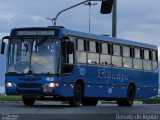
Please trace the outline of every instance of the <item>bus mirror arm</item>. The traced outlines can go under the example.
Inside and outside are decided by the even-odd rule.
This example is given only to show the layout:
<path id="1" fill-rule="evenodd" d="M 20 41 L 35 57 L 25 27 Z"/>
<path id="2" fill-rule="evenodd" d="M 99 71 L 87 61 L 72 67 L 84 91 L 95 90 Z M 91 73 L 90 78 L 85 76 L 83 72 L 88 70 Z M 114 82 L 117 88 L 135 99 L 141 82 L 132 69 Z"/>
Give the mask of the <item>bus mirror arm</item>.
<path id="1" fill-rule="evenodd" d="M 4 40 L 7 39 L 9 40 L 11 38 L 8 36 L 6 36 L 2 38 L 1 49 L 1 54 L 4 54 L 5 48 L 5 44 Z"/>

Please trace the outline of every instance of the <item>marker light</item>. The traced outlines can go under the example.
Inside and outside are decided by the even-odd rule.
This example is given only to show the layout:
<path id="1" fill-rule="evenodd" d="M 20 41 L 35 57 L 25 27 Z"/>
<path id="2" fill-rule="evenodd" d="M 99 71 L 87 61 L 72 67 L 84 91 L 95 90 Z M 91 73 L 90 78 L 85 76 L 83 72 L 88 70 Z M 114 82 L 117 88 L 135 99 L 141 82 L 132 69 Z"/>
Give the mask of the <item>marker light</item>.
<path id="1" fill-rule="evenodd" d="M 55 87 L 59 87 L 59 83 L 55 83 Z"/>

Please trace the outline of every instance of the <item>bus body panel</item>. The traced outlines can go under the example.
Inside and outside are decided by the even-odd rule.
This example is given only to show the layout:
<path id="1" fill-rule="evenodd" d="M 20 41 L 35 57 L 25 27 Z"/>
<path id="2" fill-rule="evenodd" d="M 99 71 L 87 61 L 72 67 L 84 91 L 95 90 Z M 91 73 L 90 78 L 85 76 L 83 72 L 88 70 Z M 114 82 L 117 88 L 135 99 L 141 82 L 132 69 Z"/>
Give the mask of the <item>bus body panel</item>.
<path id="1" fill-rule="evenodd" d="M 84 83 L 84 97 L 89 97 L 108 98 L 126 98 L 129 84 L 131 83 L 135 84 L 135 97 L 138 98 L 148 98 L 157 95 L 158 89 L 158 73 L 154 72 L 148 72 L 132 70 L 131 69 L 113 68 L 108 67 L 108 68 L 102 66 L 98 67 L 93 65 L 80 65 L 76 66 L 71 74 L 63 76 L 62 79 L 64 80 L 61 85 L 66 87 L 63 87 L 62 91 L 64 91 L 63 96 L 67 95 L 72 96 L 73 87 L 77 80 L 81 79 Z M 136 77 L 139 76 L 139 78 Z"/>
<path id="2" fill-rule="evenodd" d="M 105 66 L 97 64 L 92 65 L 87 63 L 85 64 L 81 64 L 75 63 L 74 67 L 72 72 L 67 74 L 61 74 L 57 76 L 46 76 L 48 75 L 42 76 L 43 75 L 37 76 L 32 75 L 16 76 L 11 76 L 6 75 L 5 82 L 8 83 L 8 82 L 15 83 L 16 86 L 12 87 L 6 87 L 6 94 L 11 95 L 22 95 L 45 96 L 55 96 L 57 95 L 61 97 L 73 97 L 74 86 L 78 80 L 83 81 L 84 89 L 84 97 L 103 98 L 105 99 L 110 98 L 116 98 L 114 99 L 123 98 L 127 98 L 127 91 L 130 84 L 134 84 L 135 88 L 135 98 L 148 98 L 157 95 L 158 91 L 158 70 L 152 71 L 139 70 L 135 69 L 130 69 L 111 66 Z M 118 39 L 103 36 L 84 33 L 68 30 L 64 28 L 60 28 L 59 32 L 58 39 L 62 40 L 63 36 L 71 36 L 81 38 L 91 39 L 106 42 L 119 43 L 121 44 L 141 47 L 145 47 L 149 49 L 157 50 L 156 46 L 146 44 Z M 55 82 L 59 83 L 59 87 L 50 88 L 45 86 L 47 83 Z M 35 86 L 41 85 L 38 87 L 33 87 Z M 30 27 L 26 30 L 31 29 Z M 40 29 L 45 29 L 44 27 Z"/>

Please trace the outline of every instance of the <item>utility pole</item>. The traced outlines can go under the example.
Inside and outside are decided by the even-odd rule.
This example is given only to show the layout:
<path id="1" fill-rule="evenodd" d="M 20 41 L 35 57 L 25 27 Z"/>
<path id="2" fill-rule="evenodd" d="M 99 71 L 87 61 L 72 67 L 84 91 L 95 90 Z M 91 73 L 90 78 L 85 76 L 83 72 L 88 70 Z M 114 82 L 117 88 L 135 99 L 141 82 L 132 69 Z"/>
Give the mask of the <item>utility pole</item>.
<path id="1" fill-rule="evenodd" d="M 91 3 L 88 2 L 94 1 L 98 1 L 102 2 L 101 9 L 100 13 L 103 14 L 110 14 L 112 10 L 112 6 L 113 7 L 112 22 L 112 37 L 117 37 L 117 0 L 85 0 L 85 1 L 78 3 L 67 8 L 62 10 L 56 14 L 58 15 L 55 16 L 55 18 L 48 18 L 46 19 L 51 20 L 53 26 L 56 26 L 57 20 L 60 15 L 64 12 L 76 7 L 81 5 L 85 3 L 88 3 L 89 7 L 89 14 L 90 14 L 91 14 Z M 89 33 L 90 31 L 90 15 L 89 15 Z"/>
<path id="2" fill-rule="evenodd" d="M 113 7 L 112 20 L 112 37 L 117 37 L 117 0 L 113 0 Z"/>
<path id="3" fill-rule="evenodd" d="M 76 7 L 87 2 L 92 1 L 104 1 L 102 0 L 86 0 L 82 2 L 81 2 L 67 8 L 62 10 L 58 13 L 57 14 L 55 18 L 53 18 L 54 20 L 54 26 L 56 26 L 57 20 L 60 14 L 62 14 L 64 12 Z"/>
<path id="4" fill-rule="evenodd" d="M 88 2 L 83 4 L 89 6 L 89 33 L 91 33 L 91 6 L 97 5 L 99 3 L 94 3 Z"/>

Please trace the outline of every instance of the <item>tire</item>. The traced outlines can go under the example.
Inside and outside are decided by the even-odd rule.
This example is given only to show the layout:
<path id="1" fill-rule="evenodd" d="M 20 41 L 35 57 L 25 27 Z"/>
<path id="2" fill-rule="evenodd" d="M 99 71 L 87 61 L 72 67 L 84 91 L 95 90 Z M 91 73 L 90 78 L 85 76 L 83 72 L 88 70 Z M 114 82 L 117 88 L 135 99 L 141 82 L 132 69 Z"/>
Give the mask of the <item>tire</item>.
<path id="1" fill-rule="evenodd" d="M 85 98 L 82 100 L 82 105 L 85 106 L 96 106 L 98 102 L 98 100 L 97 99 Z"/>
<path id="2" fill-rule="evenodd" d="M 33 106 L 35 102 L 35 98 L 28 98 L 24 96 L 22 96 L 23 103 L 27 106 Z"/>
<path id="3" fill-rule="evenodd" d="M 73 96 L 74 97 L 69 98 L 69 102 L 70 106 L 75 107 L 79 107 L 81 103 L 83 94 L 82 87 L 79 83 L 76 83 L 74 87 Z"/>
<path id="4" fill-rule="evenodd" d="M 118 99 L 117 102 L 118 106 L 126 106 L 130 107 L 134 105 L 133 104 L 135 96 L 135 92 L 133 87 L 131 86 L 129 86 L 127 94 L 127 98 L 123 99 Z"/>

